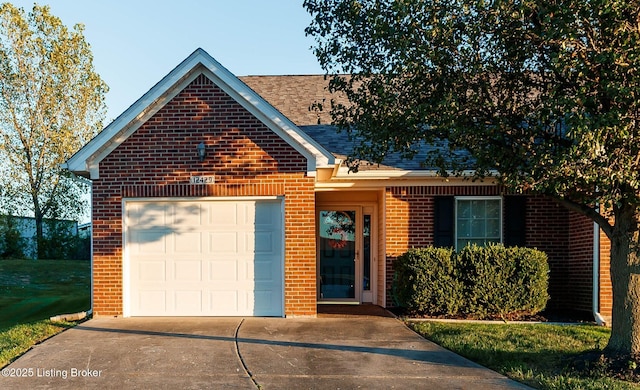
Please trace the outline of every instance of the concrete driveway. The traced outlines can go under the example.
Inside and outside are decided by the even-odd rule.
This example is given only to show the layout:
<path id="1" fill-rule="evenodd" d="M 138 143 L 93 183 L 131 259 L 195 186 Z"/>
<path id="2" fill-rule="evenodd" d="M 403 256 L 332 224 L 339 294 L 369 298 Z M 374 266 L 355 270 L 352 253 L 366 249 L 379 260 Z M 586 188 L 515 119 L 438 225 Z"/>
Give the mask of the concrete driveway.
<path id="1" fill-rule="evenodd" d="M 3 370 L 0 382 L 1 389 L 73 389 L 90 388 L 149 389 L 153 388 L 186 389 L 326 389 L 388 388 L 405 389 L 522 389 L 526 387 L 456 355 L 422 338 L 407 328 L 398 320 L 391 318 L 354 316 L 347 318 L 290 319 L 272 318 L 98 318 L 85 322 L 38 345 Z"/>

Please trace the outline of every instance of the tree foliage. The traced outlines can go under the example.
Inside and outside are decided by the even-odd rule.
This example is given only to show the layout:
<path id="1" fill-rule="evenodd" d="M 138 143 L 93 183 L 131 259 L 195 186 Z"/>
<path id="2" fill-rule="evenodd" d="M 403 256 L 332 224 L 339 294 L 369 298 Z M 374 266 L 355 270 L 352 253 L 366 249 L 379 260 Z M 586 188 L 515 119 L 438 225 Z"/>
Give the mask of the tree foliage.
<path id="1" fill-rule="evenodd" d="M 36 5 L 28 13 L 5 2 L 0 7 L 0 129 L 0 162 L 2 166 L 3 206 L 6 212 L 35 216 L 37 224 L 38 238 L 42 239 L 42 219 L 47 218 L 76 218 L 86 205 L 81 196 L 87 189 L 85 184 L 72 178 L 59 166 L 101 129 L 105 111 L 104 95 L 108 88 L 95 71 L 89 44 L 84 40 L 82 24 L 68 29 L 60 19 L 50 13 L 49 7 Z"/>
<path id="2" fill-rule="evenodd" d="M 364 140 L 350 161 L 354 170 L 360 160 L 379 162 L 388 152 L 398 152 L 408 158 L 414 157 L 418 141 L 441 142 L 448 147 L 431 157 L 444 174 L 458 173 L 471 162 L 447 157 L 461 148 L 470 151 L 479 177 L 498 171 L 497 180 L 516 191 L 546 194 L 595 220 L 611 240 L 611 270 L 614 292 L 613 329 L 608 351 L 640 354 L 640 281 L 638 277 L 638 225 L 640 213 L 640 0 L 627 0 L 305 0 L 304 5 L 314 18 L 306 32 L 316 38 L 315 54 L 331 78 L 330 90 L 348 95 L 350 105 L 334 104 L 331 112 L 337 126 Z"/>

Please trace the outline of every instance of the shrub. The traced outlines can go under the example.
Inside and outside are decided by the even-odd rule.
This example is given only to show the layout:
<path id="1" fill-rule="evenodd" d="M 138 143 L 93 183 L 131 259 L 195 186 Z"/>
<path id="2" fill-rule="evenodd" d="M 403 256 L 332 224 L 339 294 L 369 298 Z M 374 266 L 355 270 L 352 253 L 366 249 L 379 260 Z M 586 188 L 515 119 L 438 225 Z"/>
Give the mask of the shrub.
<path id="1" fill-rule="evenodd" d="M 394 268 L 396 273 L 394 286 L 396 304 L 413 311 L 424 312 L 436 315 L 454 315 L 459 311 L 462 303 L 462 285 L 455 274 L 455 259 L 452 249 L 430 247 L 419 249 L 413 249 L 399 257 L 394 263 Z"/>
<path id="2" fill-rule="evenodd" d="M 15 221 L 15 217 L 4 215 L 0 216 L 0 258 L 19 259 L 24 258 L 23 247 L 24 243 Z"/>
<path id="3" fill-rule="evenodd" d="M 451 249 L 435 248 L 413 249 L 402 255 L 394 262 L 395 273 L 393 287 L 398 306 L 430 315 L 462 315 L 477 318 L 509 317 L 526 314 L 534 314 L 544 309 L 548 298 L 548 267 L 546 253 L 533 249 L 493 245 L 482 247 L 473 245 L 465 247 L 458 254 Z"/>
<path id="4" fill-rule="evenodd" d="M 460 276 L 465 288 L 465 298 L 467 302 L 463 314 L 479 318 L 498 317 L 504 318 L 513 314 L 534 314 L 544 309 L 548 298 L 547 290 L 548 284 L 548 267 L 546 253 L 534 249 L 513 247 L 505 247 L 501 245 L 493 245 L 482 247 L 473 245 L 463 248 L 458 254 L 458 261 L 461 266 Z"/>
<path id="5" fill-rule="evenodd" d="M 78 236 L 74 230 L 64 221 L 48 220 L 45 222 L 47 227 L 45 236 L 39 242 L 39 255 L 41 259 L 57 259 L 80 260 L 86 260 L 90 259 L 90 238 L 85 238 Z"/>

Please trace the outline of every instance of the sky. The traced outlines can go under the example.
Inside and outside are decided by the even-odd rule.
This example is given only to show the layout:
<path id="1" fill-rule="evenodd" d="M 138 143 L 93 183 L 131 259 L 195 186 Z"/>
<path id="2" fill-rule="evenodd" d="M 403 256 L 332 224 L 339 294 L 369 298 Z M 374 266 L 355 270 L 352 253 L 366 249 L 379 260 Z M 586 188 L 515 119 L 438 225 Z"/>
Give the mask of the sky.
<path id="1" fill-rule="evenodd" d="M 312 19 L 302 6 L 302 0 L 64 0 L 39 0 L 37 4 L 50 6 L 52 15 L 58 16 L 67 27 L 80 23 L 85 26 L 85 39 L 91 46 L 96 71 L 110 88 L 106 98 L 108 110 L 104 123 L 110 123 L 197 48 L 202 48 L 236 76 L 263 75 L 324 74 L 310 48 L 314 39 L 305 36 L 304 29 Z M 34 0 L 8 2 L 27 11 L 32 9 Z"/>

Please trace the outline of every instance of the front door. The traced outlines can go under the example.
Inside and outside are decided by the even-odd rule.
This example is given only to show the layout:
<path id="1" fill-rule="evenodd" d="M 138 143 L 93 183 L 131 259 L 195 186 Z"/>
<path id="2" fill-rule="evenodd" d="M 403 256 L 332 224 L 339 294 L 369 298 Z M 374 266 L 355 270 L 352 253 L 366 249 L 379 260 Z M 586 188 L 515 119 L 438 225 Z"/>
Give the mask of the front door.
<path id="1" fill-rule="evenodd" d="M 345 207 L 323 207 L 317 213 L 318 229 L 318 300 L 326 302 L 373 302 L 372 274 L 373 262 L 374 257 L 372 253 L 372 208 L 359 206 Z"/>

